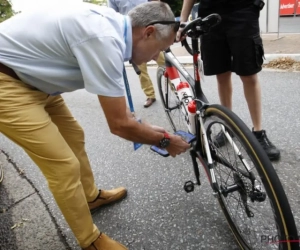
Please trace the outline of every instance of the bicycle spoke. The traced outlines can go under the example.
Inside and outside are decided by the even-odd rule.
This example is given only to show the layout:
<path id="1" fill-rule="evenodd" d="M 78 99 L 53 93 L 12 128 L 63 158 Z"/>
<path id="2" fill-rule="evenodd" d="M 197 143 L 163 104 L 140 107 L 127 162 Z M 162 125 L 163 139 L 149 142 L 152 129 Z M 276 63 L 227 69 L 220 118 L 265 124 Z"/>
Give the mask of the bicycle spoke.
<path id="1" fill-rule="evenodd" d="M 188 129 L 186 121 L 186 117 L 182 111 L 182 104 L 177 97 L 177 95 L 173 85 L 172 84 L 169 78 L 165 78 L 163 68 L 160 68 L 160 70 L 158 78 L 158 86 L 161 99 L 163 103 L 164 109 L 172 129 L 175 132 L 179 130 L 186 131 L 187 133 Z"/>
<path id="2" fill-rule="evenodd" d="M 245 176 L 250 168 L 255 177 L 259 177 L 254 164 L 244 148 L 243 145 L 236 136 L 231 136 L 232 140 L 232 145 L 225 136 L 226 144 L 221 147 L 213 142 L 213 140 L 221 130 L 220 124 L 216 123 L 210 126 L 210 146 L 213 149 L 218 160 L 215 164 L 214 169 L 219 186 L 225 188 L 234 185 L 240 186 L 238 190 L 230 192 L 225 196 L 221 194 L 222 201 L 225 205 L 226 209 L 244 242 L 245 242 L 254 249 L 275 249 L 276 246 L 268 244 L 262 246 L 259 240 L 262 235 L 272 235 L 276 234 L 277 230 L 272 207 L 268 200 L 261 202 L 256 201 L 252 202 L 249 195 L 252 190 L 252 181 Z M 263 187 L 261 182 L 259 179 L 256 183 Z M 254 217 L 250 217 L 247 211 L 251 212 Z M 237 184 L 236 180 L 240 180 Z M 261 192 L 265 192 L 264 188 Z"/>

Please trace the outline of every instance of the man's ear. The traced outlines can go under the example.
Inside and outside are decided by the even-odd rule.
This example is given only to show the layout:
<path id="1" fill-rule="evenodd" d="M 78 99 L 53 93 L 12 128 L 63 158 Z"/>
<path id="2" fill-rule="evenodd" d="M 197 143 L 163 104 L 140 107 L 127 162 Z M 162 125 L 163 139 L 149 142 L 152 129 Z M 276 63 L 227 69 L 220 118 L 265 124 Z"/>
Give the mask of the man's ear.
<path id="1" fill-rule="evenodd" d="M 145 38 L 149 38 L 155 31 L 155 30 L 154 26 L 148 26 L 144 31 L 144 36 Z"/>

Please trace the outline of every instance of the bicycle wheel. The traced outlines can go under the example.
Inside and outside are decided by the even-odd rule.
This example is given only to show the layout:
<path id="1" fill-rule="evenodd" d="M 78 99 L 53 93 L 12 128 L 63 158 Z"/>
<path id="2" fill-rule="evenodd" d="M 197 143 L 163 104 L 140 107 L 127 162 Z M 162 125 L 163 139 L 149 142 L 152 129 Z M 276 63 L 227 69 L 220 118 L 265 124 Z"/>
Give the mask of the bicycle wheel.
<path id="1" fill-rule="evenodd" d="M 158 67 L 157 72 L 157 77 L 158 89 L 161 100 L 170 125 L 174 132 L 181 130 L 187 132 L 188 132 L 188 128 L 186 122 L 186 121 L 188 114 L 184 115 L 184 114 L 181 109 L 183 104 L 184 103 L 180 102 L 175 91 L 175 87 L 172 84 L 169 78 L 165 76 L 165 71 L 166 71 L 165 67 Z"/>
<path id="2" fill-rule="evenodd" d="M 257 140 L 247 126 L 231 111 L 219 105 L 210 105 L 205 112 L 205 126 L 212 155 L 215 176 L 219 190 L 217 195 L 219 203 L 233 233 L 241 249 L 271 249 L 294 250 L 299 249 L 299 240 L 297 230 L 292 212 L 287 198 L 280 181 L 269 159 Z M 215 145 L 215 136 L 222 130 L 227 141 L 224 146 Z"/>

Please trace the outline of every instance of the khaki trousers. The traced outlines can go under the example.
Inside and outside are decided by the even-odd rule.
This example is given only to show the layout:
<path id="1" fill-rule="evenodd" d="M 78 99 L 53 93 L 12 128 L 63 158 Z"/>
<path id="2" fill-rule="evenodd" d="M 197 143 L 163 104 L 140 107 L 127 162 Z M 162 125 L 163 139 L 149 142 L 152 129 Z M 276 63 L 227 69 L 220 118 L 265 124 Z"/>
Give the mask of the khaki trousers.
<path id="1" fill-rule="evenodd" d="M 40 168 L 48 183 L 49 188 L 53 195 L 62 213 L 82 248 L 89 246 L 99 235 L 99 231 L 93 223 L 87 202 L 92 201 L 98 196 L 98 190 L 95 184 L 93 175 L 85 149 L 84 134 L 82 129 L 75 119 L 74 119 L 61 96 L 50 96 L 24 83 L 4 74 L 0 73 L 0 132 L 22 147 L 29 156 L 36 164 Z"/>
<path id="2" fill-rule="evenodd" d="M 141 72 L 141 73 L 139 76 L 142 90 L 143 90 L 147 98 L 155 98 L 155 91 L 151 80 L 148 74 L 147 68 L 147 64 L 145 63 L 142 64 L 138 66 Z M 159 56 L 156 62 L 157 62 L 158 66 L 163 66 L 165 65 L 165 61 L 163 52 L 160 52 Z"/>

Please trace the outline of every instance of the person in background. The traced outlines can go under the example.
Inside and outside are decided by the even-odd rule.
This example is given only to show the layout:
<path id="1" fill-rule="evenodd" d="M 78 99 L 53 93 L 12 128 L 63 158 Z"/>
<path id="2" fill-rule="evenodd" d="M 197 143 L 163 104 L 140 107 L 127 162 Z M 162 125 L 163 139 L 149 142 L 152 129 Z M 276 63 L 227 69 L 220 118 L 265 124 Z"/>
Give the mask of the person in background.
<path id="1" fill-rule="evenodd" d="M 125 89 L 123 77 L 124 62 L 129 60 L 138 65 L 158 58 L 160 52 L 173 44 L 178 28 L 175 24 L 164 25 L 160 24 L 149 25 L 153 20 L 174 21 L 173 12 L 167 4 L 159 2 L 144 3 L 131 10 L 128 16 L 122 15 L 109 8 L 82 2 L 66 6 L 42 7 L 34 11 L 21 13 L 1 23 L 0 30 L 0 132 L 23 148 L 39 168 L 47 180 L 49 189 L 81 248 L 85 250 L 123 250 L 128 248 L 112 239 L 99 230 L 93 222 L 91 212 L 124 198 L 127 192 L 125 188 L 121 187 L 110 190 L 98 189 L 85 148 L 84 131 L 70 112 L 62 97 L 61 93 L 84 89 L 97 96 L 111 132 L 119 137 L 132 141 L 165 148 L 173 158 L 189 149 L 189 144 L 180 137 L 166 132 L 162 127 L 137 122 L 126 106 Z M 38 28 L 27 29 L 32 27 L 38 23 Z"/>
<path id="2" fill-rule="evenodd" d="M 143 63 L 139 65 L 138 66 L 141 72 L 139 76 L 141 87 L 145 94 L 147 98 L 144 104 L 144 107 L 147 108 L 151 106 L 156 100 L 154 87 L 147 70 L 147 63 Z M 116 11 L 124 15 L 127 15 L 129 11 L 139 4 L 148 2 L 148 0 L 129 0 L 131 1 L 125 0 L 108 0 L 108 6 L 112 8 Z M 165 63 L 164 56 L 162 52 L 161 52 L 158 57 L 156 61 L 158 65 L 159 66 L 163 66 Z M 156 0 L 151 0 L 154 1 L 158 1 Z"/>
<path id="3" fill-rule="evenodd" d="M 263 6 L 263 0 L 232 0 L 228 1 L 220 0 L 200 0 L 198 10 L 198 16 L 203 18 L 212 13 L 218 13 L 222 19 L 221 23 L 211 29 L 211 31 L 201 37 L 201 56 L 204 63 L 204 75 L 216 75 L 218 86 L 219 97 L 221 104 L 232 110 L 232 83 L 231 76 L 233 71 L 240 76 L 244 89 L 244 93 L 248 106 L 253 125 L 252 131 L 267 154 L 270 160 L 278 160 L 280 157 L 280 152 L 268 138 L 265 130 L 262 129 L 262 118 L 261 89 L 257 74 L 262 70 L 263 59 L 264 53 L 262 40 L 260 36 L 259 19 L 260 10 Z M 184 0 L 180 20 L 182 22 L 186 22 L 193 6 L 195 2 L 194 0 Z M 226 139 L 224 134 L 221 132 L 215 137 L 215 145 L 220 147 L 225 145 Z M 176 40 L 180 41 L 180 28 Z"/>

